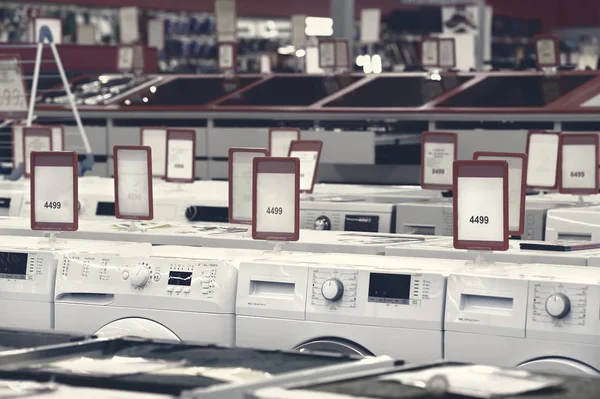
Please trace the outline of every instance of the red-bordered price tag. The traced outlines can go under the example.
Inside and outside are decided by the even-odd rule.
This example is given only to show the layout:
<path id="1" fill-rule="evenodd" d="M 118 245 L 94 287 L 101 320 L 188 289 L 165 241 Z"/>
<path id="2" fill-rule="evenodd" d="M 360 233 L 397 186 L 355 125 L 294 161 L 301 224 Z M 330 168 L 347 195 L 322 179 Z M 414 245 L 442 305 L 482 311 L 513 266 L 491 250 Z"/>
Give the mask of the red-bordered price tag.
<path id="1" fill-rule="evenodd" d="M 151 148 L 146 146 L 113 146 L 114 172 L 115 196 L 115 216 L 119 219 L 142 220 L 153 220 L 153 205 Z"/>
<path id="2" fill-rule="evenodd" d="M 318 44 L 319 54 L 319 67 L 323 69 L 331 69 L 336 67 L 336 39 L 321 39 Z"/>
<path id="3" fill-rule="evenodd" d="M 289 150 L 291 142 L 297 140 L 301 140 L 301 134 L 299 129 L 295 128 L 270 128 L 269 131 L 269 146 L 268 148 L 270 157 L 287 157 L 289 153 Z"/>
<path id="4" fill-rule="evenodd" d="M 558 188 L 560 193 L 577 194 L 597 194 L 599 189 L 598 178 L 599 156 L 599 138 L 597 134 L 561 134 L 559 137 L 558 176 L 559 183 Z"/>
<path id="5" fill-rule="evenodd" d="M 217 45 L 218 65 L 219 69 L 225 71 L 232 70 L 236 70 L 237 60 L 237 43 L 233 42 L 219 42 Z"/>
<path id="6" fill-rule="evenodd" d="M 21 60 L 19 54 L 0 54 L 0 80 L 2 83 L 0 90 L 0 117 L 4 118 L 13 117 L 23 117 L 27 114 L 28 108 L 28 97 L 25 91 L 26 87 L 21 66 Z"/>
<path id="7" fill-rule="evenodd" d="M 527 158 L 526 154 L 514 153 L 486 152 L 474 152 L 473 160 L 495 160 L 506 161 L 508 164 L 508 182 L 509 192 L 508 196 L 509 206 L 509 234 L 519 236 L 523 234 L 525 225 L 525 206 L 526 188 Z"/>
<path id="8" fill-rule="evenodd" d="M 335 67 L 338 69 L 348 69 L 350 66 L 349 45 L 347 40 L 341 39 L 335 39 Z"/>
<path id="9" fill-rule="evenodd" d="M 439 51 L 439 38 L 433 37 L 423 37 L 420 44 L 421 64 L 422 68 L 435 68 L 440 66 Z"/>
<path id="10" fill-rule="evenodd" d="M 526 183 L 528 188 L 545 189 L 556 189 L 558 184 L 557 176 L 558 172 L 559 133 L 555 132 L 533 131 L 528 132 L 526 150 L 528 161 L 527 176 Z"/>
<path id="11" fill-rule="evenodd" d="M 440 38 L 438 46 L 439 56 L 439 67 L 447 69 L 451 69 L 456 67 L 456 43 L 455 38 Z"/>
<path id="12" fill-rule="evenodd" d="M 30 156 L 32 171 L 30 183 L 31 216 L 31 230 L 59 231 L 76 231 L 78 227 L 78 161 L 76 152 L 32 152 Z"/>
<path id="13" fill-rule="evenodd" d="M 133 46 L 119 46 L 117 56 L 117 70 L 121 72 L 128 72 L 133 70 L 134 66 L 134 50 Z"/>
<path id="14" fill-rule="evenodd" d="M 509 248 L 508 215 L 508 164 L 504 161 L 477 161 L 467 160 L 454 162 L 453 218 L 454 224 L 454 247 L 460 249 L 505 251 Z"/>
<path id="15" fill-rule="evenodd" d="M 421 187 L 426 189 L 443 190 L 450 190 L 453 186 L 453 163 L 457 157 L 457 134 L 444 132 L 422 132 L 421 155 Z"/>
<path id="16" fill-rule="evenodd" d="M 536 63 L 539 68 L 560 66 L 560 61 L 559 38 L 553 35 L 537 35 L 534 39 L 536 54 Z"/>
<path id="17" fill-rule="evenodd" d="M 300 161 L 296 158 L 254 158 L 253 163 L 252 237 L 255 239 L 281 241 L 297 241 L 299 237 L 299 188 L 300 181 L 299 177 Z"/>
<path id="18" fill-rule="evenodd" d="M 23 125 L 12 125 L 12 160 L 13 168 L 15 168 L 24 161 L 23 156 L 24 155 L 23 148 Z M 51 135 L 52 139 L 51 144 L 52 146 L 51 151 L 64 151 L 64 130 L 63 126 L 57 125 L 56 126 L 44 125 L 42 127 L 51 129 Z"/>
<path id="19" fill-rule="evenodd" d="M 252 198 L 253 176 L 253 162 L 254 158 L 268 157 L 268 150 L 259 148 L 230 148 L 228 162 L 229 177 L 228 181 L 229 187 L 229 196 L 228 217 L 229 223 L 252 224 Z"/>
<path id="20" fill-rule="evenodd" d="M 163 127 L 142 127 L 140 130 L 140 145 L 150 147 L 152 155 L 152 168 L 154 177 L 164 177 L 166 168 L 166 156 L 167 128 Z"/>
<path id="21" fill-rule="evenodd" d="M 166 163 L 165 180 L 169 182 L 186 183 L 193 183 L 195 180 L 195 160 L 196 132 L 193 130 L 181 130 L 169 129 L 167 132 Z"/>
<path id="22" fill-rule="evenodd" d="M 30 157 L 31 152 L 35 151 L 40 152 L 50 152 L 52 149 L 52 128 L 35 126 L 36 127 L 22 127 L 22 133 L 23 137 L 22 146 L 23 151 L 22 155 L 24 164 L 24 176 L 29 177 L 31 172 Z"/>
<path id="23" fill-rule="evenodd" d="M 312 193 L 316 179 L 319 165 L 322 148 L 322 141 L 316 140 L 306 140 L 304 141 L 292 141 L 290 145 L 290 150 L 288 156 L 292 158 L 298 158 L 300 161 L 300 193 Z"/>

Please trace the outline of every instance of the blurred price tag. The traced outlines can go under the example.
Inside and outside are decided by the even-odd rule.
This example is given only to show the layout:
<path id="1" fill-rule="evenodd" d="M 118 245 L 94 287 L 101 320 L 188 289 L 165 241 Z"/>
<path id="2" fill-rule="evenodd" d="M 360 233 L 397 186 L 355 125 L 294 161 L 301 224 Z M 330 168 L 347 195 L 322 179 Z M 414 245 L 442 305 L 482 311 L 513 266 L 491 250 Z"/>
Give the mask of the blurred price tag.
<path id="1" fill-rule="evenodd" d="M 287 157 L 289 153 L 290 145 L 292 141 L 301 139 L 301 134 L 299 129 L 293 128 L 271 128 L 269 131 L 269 157 Z"/>
<path id="2" fill-rule="evenodd" d="M 187 183 L 193 183 L 195 180 L 195 158 L 196 134 L 194 130 L 173 130 L 169 129 L 167 132 L 166 173 L 166 181 L 170 182 Z"/>
<path id="3" fill-rule="evenodd" d="M 559 137 L 559 133 L 551 132 L 529 132 L 527 140 L 527 153 L 528 159 L 527 178 L 526 182 L 528 187 L 533 188 L 538 188 L 553 189 L 557 187 L 557 175 L 558 170 L 557 165 L 558 161 Z"/>
<path id="4" fill-rule="evenodd" d="M 229 222 L 234 223 L 250 224 L 252 221 L 252 193 L 253 171 L 253 162 L 254 158 L 267 156 L 267 150 L 258 148 L 229 148 Z"/>
<path id="5" fill-rule="evenodd" d="M 151 148 L 152 158 L 152 169 L 154 177 L 164 177 L 166 168 L 166 151 L 167 129 L 159 127 L 142 127 L 140 130 L 140 144 L 143 146 L 147 146 Z"/>
<path id="6" fill-rule="evenodd" d="M 456 159 L 457 153 L 457 135 L 454 133 L 438 132 L 422 132 L 421 159 L 421 187 L 428 189 L 432 189 L 447 190 L 452 189 L 453 181 L 453 163 Z"/>
<path id="7" fill-rule="evenodd" d="M 51 128 L 45 127 L 22 127 L 23 141 L 22 147 L 23 149 L 24 173 L 25 177 L 29 177 L 31 172 L 30 156 L 31 152 L 36 151 L 48 152 L 52 150 L 52 132 Z"/>
<path id="8" fill-rule="evenodd" d="M 20 63 L 20 59 L 18 55 L 0 55 L 0 116 L 10 117 L 11 116 L 26 115 L 28 109 L 27 98 L 25 91 L 25 84 Z"/>
<path id="9" fill-rule="evenodd" d="M 113 147 L 115 191 L 115 216 L 120 219 L 145 220 L 153 220 L 152 178 L 152 170 L 151 151 L 150 147 L 140 146 L 117 146 Z"/>
<path id="10" fill-rule="evenodd" d="M 300 161 L 300 193 L 312 193 L 316 178 L 322 147 L 322 141 L 314 141 L 293 141 L 290 145 L 289 157 L 294 158 L 298 158 Z"/>

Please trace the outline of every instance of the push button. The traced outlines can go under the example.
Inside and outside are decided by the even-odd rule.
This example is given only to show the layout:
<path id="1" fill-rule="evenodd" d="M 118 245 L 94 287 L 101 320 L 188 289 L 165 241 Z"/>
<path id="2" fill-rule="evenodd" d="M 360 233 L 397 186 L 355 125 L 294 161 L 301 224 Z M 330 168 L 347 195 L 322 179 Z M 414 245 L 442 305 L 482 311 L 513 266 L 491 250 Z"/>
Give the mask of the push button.
<path id="1" fill-rule="evenodd" d="M 153 277 L 154 282 L 159 282 L 161 278 L 161 274 L 157 272 L 156 272 Z"/>
<path id="2" fill-rule="evenodd" d="M 129 277 L 129 272 L 127 271 L 123 271 L 122 274 L 122 278 L 123 280 L 127 280 Z"/>

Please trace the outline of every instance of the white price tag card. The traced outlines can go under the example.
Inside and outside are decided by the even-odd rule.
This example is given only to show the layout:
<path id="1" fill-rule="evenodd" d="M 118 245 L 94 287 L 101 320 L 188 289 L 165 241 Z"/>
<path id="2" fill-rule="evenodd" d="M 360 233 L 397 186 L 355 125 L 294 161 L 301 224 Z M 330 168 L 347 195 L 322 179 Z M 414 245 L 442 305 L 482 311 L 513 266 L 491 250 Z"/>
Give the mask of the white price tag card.
<path id="1" fill-rule="evenodd" d="M 483 161 L 468 160 L 454 162 L 453 218 L 454 226 L 453 248 L 473 250 L 491 250 L 504 251 L 509 248 L 508 215 L 508 164 L 504 161 Z"/>
<path id="2" fill-rule="evenodd" d="M 136 43 L 140 40 L 139 29 L 139 20 L 138 11 L 137 7 L 123 7 L 119 9 L 119 22 L 120 44 L 131 44 Z"/>
<path id="3" fill-rule="evenodd" d="M 539 35 L 535 37 L 536 60 L 538 68 L 549 67 L 556 67 L 560 65 L 559 39 L 555 36 L 551 35 Z"/>
<path id="4" fill-rule="evenodd" d="M 63 34 L 62 31 L 62 20 L 58 18 L 39 17 L 34 19 L 33 28 L 34 26 L 34 37 L 33 41 L 37 43 L 39 39 L 40 29 L 44 26 L 48 27 L 52 35 L 53 42 L 58 45 L 62 43 Z M 48 41 L 46 40 L 43 42 L 48 43 Z"/>
<path id="5" fill-rule="evenodd" d="M 195 162 L 196 132 L 193 130 L 174 130 L 168 129 L 167 134 L 166 167 L 166 174 L 165 179 L 167 182 L 188 183 L 193 183 L 195 180 Z"/>
<path id="6" fill-rule="evenodd" d="M 23 139 L 22 146 L 23 150 L 24 174 L 25 177 L 29 177 L 31 172 L 30 155 L 32 151 L 44 152 L 48 152 L 52 151 L 52 130 L 48 127 L 23 127 L 22 130 Z"/>
<path id="7" fill-rule="evenodd" d="M 269 74 L 272 72 L 271 65 L 271 56 L 268 54 L 261 54 L 260 59 L 260 70 L 261 74 Z"/>
<path id="8" fill-rule="evenodd" d="M 508 164 L 508 183 L 509 191 L 508 195 L 509 207 L 509 235 L 520 236 L 523 234 L 525 225 L 525 212 L 526 184 L 525 184 L 527 169 L 527 158 L 526 154 L 514 153 L 484 152 L 474 152 L 473 160 L 495 160 L 506 161 Z"/>
<path id="9" fill-rule="evenodd" d="M 25 85 L 19 55 L 14 55 L 0 54 L 0 116 L 5 118 L 14 117 L 25 116 L 28 110 L 27 97 L 25 90 Z"/>
<path id="10" fill-rule="evenodd" d="M 527 147 L 526 151 L 528 159 L 527 178 L 526 183 L 528 188 L 549 189 L 556 189 L 558 182 L 557 176 L 558 172 L 559 133 L 553 132 L 543 132 L 529 131 L 527 139 Z"/>
<path id="11" fill-rule="evenodd" d="M 421 187 L 426 189 L 443 190 L 451 190 L 453 186 L 453 163 L 457 157 L 457 134 L 444 132 L 423 132 L 421 146 Z"/>
<path id="12" fill-rule="evenodd" d="M 149 220 L 153 219 L 152 160 L 151 148 L 146 146 L 114 146 L 113 150 L 114 166 L 115 200 L 115 215 L 118 219 Z"/>
<path id="13" fill-rule="evenodd" d="M 319 41 L 319 68 L 336 68 L 336 41 L 332 39 L 325 39 Z"/>
<path id="14" fill-rule="evenodd" d="M 380 40 L 380 33 L 381 11 L 380 9 L 362 9 L 361 12 L 361 22 L 360 26 L 361 32 L 360 41 L 365 44 L 378 43 Z"/>
<path id="15" fill-rule="evenodd" d="M 269 146 L 268 148 L 270 157 L 287 157 L 289 153 L 290 145 L 292 141 L 299 140 L 301 139 L 301 134 L 299 129 L 295 128 L 271 128 L 269 131 Z"/>
<path id="16" fill-rule="evenodd" d="M 50 127 L 52 132 L 52 151 L 64 151 L 64 130 L 63 126 L 47 126 L 46 124 L 46 127 Z"/>
<path id="17" fill-rule="evenodd" d="M 432 37 L 422 37 L 420 48 L 421 48 L 421 66 L 425 68 L 432 67 L 439 67 L 440 63 L 439 58 L 439 39 Z"/>
<path id="18" fill-rule="evenodd" d="M 160 51 L 164 49 L 165 42 L 164 31 L 165 30 L 164 21 L 159 19 L 148 20 L 147 27 L 147 43 L 148 47 L 157 49 Z"/>
<path id="19" fill-rule="evenodd" d="M 76 41 L 78 45 L 92 45 L 96 44 L 96 30 L 94 25 L 90 24 L 78 24 L 77 27 L 76 37 Z"/>
<path id="20" fill-rule="evenodd" d="M 583 195 L 586 194 L 597 194 L 599 189 L 598 178 L 599 156 L 599 139 L 598 134 L 561 134 L 559 137 L 559 156 L 558 160 L 559 168 L 558 188 L 560 193 L 575 194 Z"/>
<path id="21" fill-rule="evenodd" d="M 161 127 L 142 127 L 140 130 L 140 146 L 147 146 L 151 148 L 153 177 L 164 177 L 166 169 L 166 162 L 167 128 Z"/>
<path id="22" fill-rule="evenodd" d="M 214 5 L 216 23 L 217 41 L 222 42 L 235 41 L 237 34 L 236 30 L 237 26 L 236 21 L 236 0 L 215 0 Z"/>
<path id="23" fill-rule="evenodd" d="M 291 20 L 291 25 L 292 45 L 296 49 L 303 49 L 306 45 L 306 21 L 307 15 L 292 15 Z"/>
<path id="24" fill-rule="evenodd" d="M 320 159 L 322 148 L 322 141 L 314 140 L 309 141 L 293 141 L 290 145 L 289 158 L 298 158 L 300 161 L 300 193 L 312 193 L 316 179 Z"/>
<path id="25" fill-rule="evenodd" d="M 131 46 L 120 46 L 118 49 L 117 65 L 117 69 L 122 72 L 128 72 L 133 70 L 134 64 L 134 48 Z"/>
<path id="26" fill-rule="evenodd" d="M 237 48 L 236 43 L 232 42 L 221 42 L 217 44 L 218 58 L 218 66 L 220 70 L 236 70 Z"/>
<path id="27" fill-rule="evenodd" d="M 336 68 L 341 69 L 347 69 L 350 67 L 349 52 L 349 46 L 347 40 L 340 39 L 336 39 L 335 44 L 335 64 Z"/>
<path id="28" fill-rule="evenodd" d="M 455 38 L 439 38 L 439 66 L 442 68 L 451 69 L 456 66 L 456 45 Z"/>
<path id="29" fill-rule="evenodd" d="M 265 149 L 255 148 L 230 148 L 228 161 L 229 163 L 229 196 L 228 219 L 229 223 L 248 224 L 252 224 L 252 195 L 253 173 L 253 159 L 259 157 L 267 157 L 269 152 Z"/>
<path id="30" fill-rule="evenodd" d="M 299 175 L 300 163 L 297 158 L 266 158 L 254 158 L 253 162 L 252 215 L 252 235 L 253 239 L 284 241 L 297 241 L 299 237 Z"/>
<path id="31" fill-rule="evenodd" d="M 30 184 L 31 208 L 31 230 L 60 231 L 76 231 L 78 227 L 78 161 L 76 152 L 31 152 L 31 159 L 32 171 Z"/>

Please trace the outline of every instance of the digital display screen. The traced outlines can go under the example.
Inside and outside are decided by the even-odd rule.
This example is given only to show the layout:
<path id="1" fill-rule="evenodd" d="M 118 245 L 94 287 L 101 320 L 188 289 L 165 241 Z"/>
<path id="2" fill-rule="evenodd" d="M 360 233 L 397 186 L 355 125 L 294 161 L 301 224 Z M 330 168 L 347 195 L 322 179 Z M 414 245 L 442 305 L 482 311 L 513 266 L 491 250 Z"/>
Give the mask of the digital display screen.
<path id="1" fill-rule="evenodd" d="M 372 232 L 379 232 L 379 216 L 353 215 L 346 215 L 344 222 L 344 230 L 347 231 Z"/>
<path id="2" fill-rule="evenodd" d="M 11 279 L 25 279 L 27 270 L 28 260 L 28 253 L 6 252 L 0 252 L 0 278 Z"/>
<path id="3" fill-rule="evenodd" d="M 115 203 L 113 202 L 104 202 L 100 201 L 97 203 L 96 216 L 115 216 Z"/>
<path id="4" fill-rule="evenodd" d="M 183 286 L 191 286 L 192 278 L 192 272 L 170 271 L 169 274 L 168 285 Z"/>
<path id="5" fill-rule="evenodd" d="M 369 286 L 368 301 L 373 302 L 397 304 L 409 304 L 411 283 L 411 275 L 377 273 L 370 273 Z"/>

